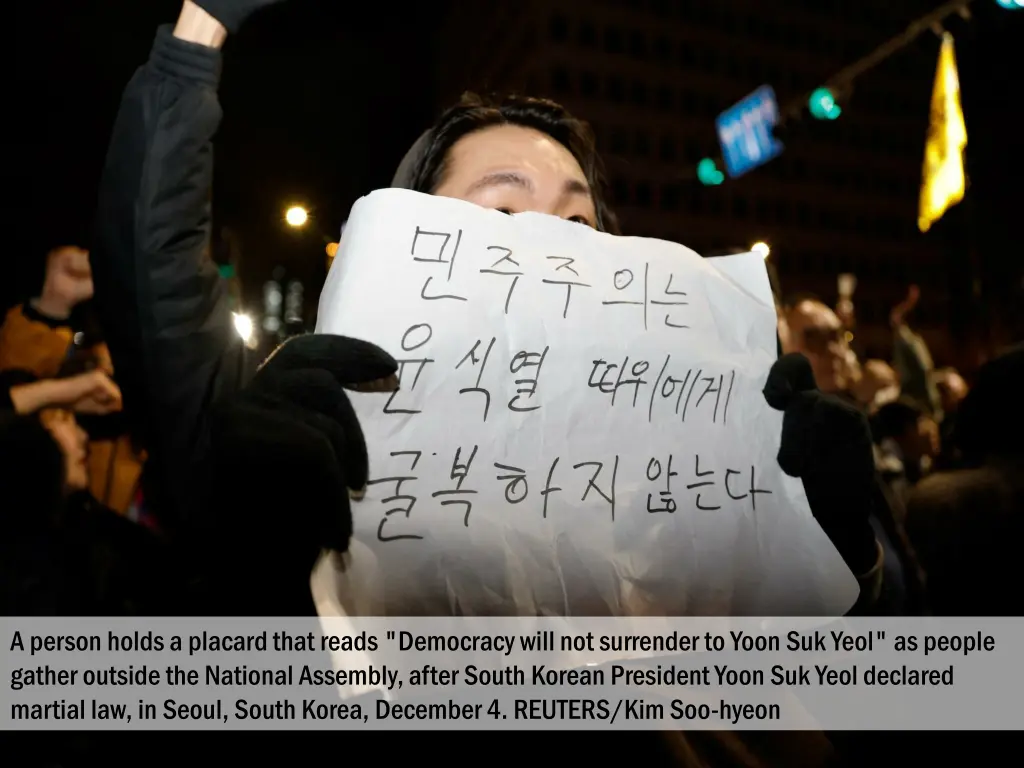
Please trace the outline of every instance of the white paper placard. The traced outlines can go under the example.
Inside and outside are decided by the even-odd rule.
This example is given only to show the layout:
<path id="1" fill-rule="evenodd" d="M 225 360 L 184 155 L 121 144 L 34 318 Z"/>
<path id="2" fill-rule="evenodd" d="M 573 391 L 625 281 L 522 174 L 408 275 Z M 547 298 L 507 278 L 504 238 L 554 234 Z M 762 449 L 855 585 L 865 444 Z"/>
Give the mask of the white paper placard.
<path id="1" fill-rule="evenodd" d="M 767 406 L 760 391 L 776 353 L 775 312 L 763 259 L 757 253 L 706 260 L 677 243 L 600 234 L 586 227 L 539 214 L 506 215 L 459 201 L 400 190 L 380 190 L 356 202 L 321 297 L 317 330 L 376 342 L 400 362 L 401 389 L 394 394 L 352 395 L 370 449 L 371 481 L 365 500 L 353 504 L 355 535 L 344 565 L 324 560 L 315 578 L 325 615 L 839 615 L 855 601 L 858 584 L 810 513 L 801 483 L 784 475 L 776 463 L 782 415 Z"/>

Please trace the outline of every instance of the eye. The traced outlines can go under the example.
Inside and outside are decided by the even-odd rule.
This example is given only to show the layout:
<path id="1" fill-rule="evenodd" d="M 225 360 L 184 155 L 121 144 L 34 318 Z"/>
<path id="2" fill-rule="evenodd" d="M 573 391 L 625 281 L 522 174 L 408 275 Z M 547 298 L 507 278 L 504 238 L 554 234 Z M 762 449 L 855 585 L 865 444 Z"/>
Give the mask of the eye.
<path id="1" fill-rule="evenodd" d="M 579 223 L 592 228 L 595 228 L 591 221 L 584 216 L 580 215 L 576 215 L 569 218 L 568 220 L 572 222 Z"/>
<path id="2" fill-rule="evenodd" d="M 514 211 L 508 208 L 497 208 L 496 210 L 507 215 L 513 215 Z"/>

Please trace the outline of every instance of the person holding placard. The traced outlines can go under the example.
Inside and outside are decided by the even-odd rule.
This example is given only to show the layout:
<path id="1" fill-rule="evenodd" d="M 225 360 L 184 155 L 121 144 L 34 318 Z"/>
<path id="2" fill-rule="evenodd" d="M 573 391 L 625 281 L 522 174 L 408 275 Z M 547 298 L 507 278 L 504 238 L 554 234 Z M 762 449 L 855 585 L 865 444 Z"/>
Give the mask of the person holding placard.
<path id="1" fill-rule="evenodd" d="M 209 222 L 208 195 L 212 161 L 209 145 L 221 116 L 216 94 L 222 43 L 249 13 L 270 2 L 185 2 L 177 27 L 159 30 L 150 60 L 128 85 L 114 130 L 99 197 L 99 243 L 94 256 L 98 298 L 108 316 L 126 316 L 110 346 L 124 380 L 126 407 L 146 416 L 143 428 L 157 464 L 155 501 L 173 526 L 195 504 L 181 478 L 210 445 L 212 403 L 242 388 L 248 380 L 241 347 L 231 330 L 231 316 L 211 262 L 204 256 Z M 471 97 L 447 111 L 404 160 L 395 185 L 513 213 L 537 211 L 601 230 L 615 230 L 614 220 L 603 197 L 600 163 L 587 127 L 553 102 L 528 98 L 491 102 Z M 862 606 L 876 596 L 880 570 L 879 548 L 867 519 L 873 503 L 874 472 L 869 431 L 860 413 L 818 392 L 805 357 L 785 356 L 771 370 L 764 395 L 772 407 L 785 412 L 779 463 L 788 474 L 802 478 L 813 513 L 862 585 Z M 316 337 L 293 340 L 288 403 L 306 400 L 305 389 L 319 374 L 330 338 Z M 281 459 L 283 449 L 270 443 L 262 457 L 248 449 L 250 466 L 267 466 L 266 483 Z M 365 480 L 365 465 L 358 461 L 354 476 Z M 274 419 L 289 418 L 288 406 L 274 413 Z M 178 236 L 152 238 L 157 229 Z M 337 549 L 345 549 L 345 538 L 332 541 Z M 350 517 L 340 530 L 351 531 Z M 160 157 L 160 166 L 146 159 Z"/>
<path id="2" fill-rule="evenodd" d="M 341 387 L 395 389 L 395 363 L 377 347 L 329 337 L 304 337 L 287 343 L 252 380 L 231 329 L 231 316 L 205 249 L 209 234 L 210 145 L 221 116 L 216 94 L 222 43 L 267 0 L 186 0 L 176 27 L 160 29 L 150 59 L 126 88 L 106 163 L 98 206 L 100 235 L 93 262 L 101 311 L 126 318 L 109 344 L 119 370 L 124 371 L 125 406 L 144 414 L 158 492 L 153 496 L 167 518 L 184 536 L 209 529 L 195 523 L 194 513 L 234 505 L 247 513 L 234 518 L 234 525 L 215 525 L 205 544 L 226 557 L 222 578 L 229 581 L 232 569 L 266 570 L 257 589 L 246 579 L 225 610 L 280 614 L 286 597 L 295 611 L 309 605 L 296 597 L 310 577 L 308 552 L 323 545 L 344 552 L 352 532 L 351 510 L 339 489 L 358 491 L 368 478 L 365 443 L 347 400 L 340 407 Z M 603 196 L 599 160 L 587 127 L 554 102 L 534 99 L 484 100 L 471 96 L 446 112 L 403 161 L 394 185 L 510 213 L 540 212 L 605 232 L 618 231 Z M 859 581 L 863 606 L 877 594 L 881 554 L 868 520 L 873 500 L 873 457 L 867 424 L 858 412 L 819 392 L 805 357 L 785 356 L 772 367 L 763 395 L 771 407 L 784 413 L 779 464 L 788 475 L 802 478 L 813 514 Z M 180 483 L 197 464 L 215 477 L 199 504 L 195 487 Z M 698 755 L 723 747 L 688 747 L 669 757 L 689 765 L 706 765 Z M 732 745 L 728 764 L 754 764 L 742 745 Z M 266 603 L 273 579 L 289 582 L 290 588 Z M 828 744 L 816 743 L 821 752 L 810 764 L 822 765 Z M 232 469 L 255 479 L 250 484 L 229 473 Z M 242 548 L 242 556 L 227 556 L 228 548 Z"/>

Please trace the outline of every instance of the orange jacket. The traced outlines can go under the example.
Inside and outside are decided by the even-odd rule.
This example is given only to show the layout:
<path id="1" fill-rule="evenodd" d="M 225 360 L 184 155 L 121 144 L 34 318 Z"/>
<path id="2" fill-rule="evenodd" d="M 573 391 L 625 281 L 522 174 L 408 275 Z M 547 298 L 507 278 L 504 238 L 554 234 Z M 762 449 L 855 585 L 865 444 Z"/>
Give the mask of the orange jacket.
<path id="1" fill-rule="evenodd" d="M 58 375 L 74 337 L 72 328 L 51 322 L 21 304 L 9 310 L 0 329 L 0 370 L 18 369 L 28 371 L 40 378 L 52 378 Z M 138 491 L 145 454 L 135 450 L 128 436 L 122 436 L 115 439 L 91 441 L 88 461 L 91 493 L 102 503 L 122 514 L 128 512 Z M 109 359 L 105 348 L 97 351 Z"/>

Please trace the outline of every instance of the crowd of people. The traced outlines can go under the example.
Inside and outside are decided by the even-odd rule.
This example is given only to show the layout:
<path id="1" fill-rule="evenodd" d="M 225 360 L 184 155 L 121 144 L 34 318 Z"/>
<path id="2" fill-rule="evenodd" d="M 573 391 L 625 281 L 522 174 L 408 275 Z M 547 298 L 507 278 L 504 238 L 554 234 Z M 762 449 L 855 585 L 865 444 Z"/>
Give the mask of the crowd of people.
<path id="1" fill-rule="evenodd" d="M 851 403 L 865 414 L 870 424 L 879 490 L 870 521 L 883 553 L 883 578 L 875 612 L 890 615 L 1022 615 L 1009 545 L 1021 531 L 1020 514 L 1024 509 L 1024 468 L 1020 435 L 1022 424 L 1021 408 L 1012 393 L 1024 386 L 1024 347 L 1016 346 L 978 370 L 973 388 L 955 368 L 936 368 L 926 342 L 909 324 L 921 292 L 912 285 L 905 299 L 891 310 L 892 359 L 860 359 L 850 343 L 856 323 L 852 303 L 846 301 L 833 309 L 815 297 L 801 296 L 779 302 L 780 343 L 784 351 L 801 353 L 810 361 L 818 388 Z"/>
<path id="2" fill-rule="evenodd" d="M 98 193 L 96 241 L 91 254 L 71 245 L 50 252 L 42 290 L 8 312 L 0 329 L 0 492 L 5 500 L 1 539 L 3 615 L 314 615 L 309 574 L 322 550 L 345 551 L 353 528 L 350 501 L 365 489 L 368 479 L 367 448 L 349 398 L 398 387 L 397 364 L 385 351 L 357 339 L 303 335 L 285 343 L 265 361 L 255 361 L 235 332 L 223 282 L 208 255 L 212 158 L 209 148 L 220 119 L 217 89 L 224 39 L 267 0 L 186 0 L 177 24 L 158 30 L 151 54 L 124 91 Z M 1017 347 L 982 367 L 969 386 L 956 370 L 935 368 L 926 346 L 909 323 L 918 292 L 914 289 L 894 311 L 892 360 L 860 359 L 847 341 L 856 319 L 848 301 L 833 309 L 814 297 L 778 295 L 780 355 L 764 387 L 768 405 L 784 412 L 779 463 L 788 474 L 802 478 L 813 513 L 862 586 L 855 612 L 863 614 L 1021 615 L 1013 546 L 1019 541 L 1024 465 L 1020 397 L 1024 389 L 1024 349 Z M 589 128 L 558 105 L 541 99 L 465 97 L 409 150 L 393 186 L 465 200 L 508 212 L 537 211 L 617 234 Z M 824 765 L 829 740 L 799 739 L 800 763 L 765 759 L 771 749 L 730 735 L 674 735 L 649 754 L 625 739 L 632 756 L 682 765 Z M 595 758 L 607 756 L 608 741 L 595 739 Z"/>

